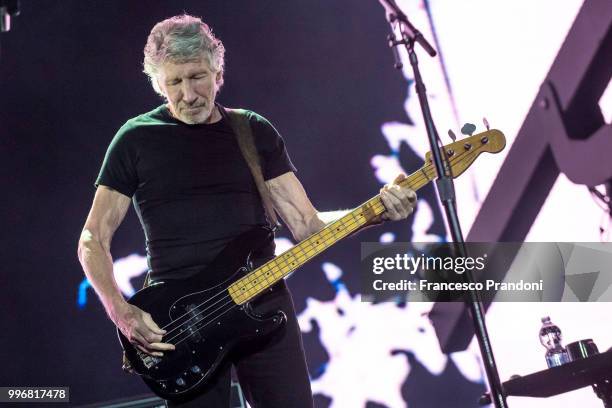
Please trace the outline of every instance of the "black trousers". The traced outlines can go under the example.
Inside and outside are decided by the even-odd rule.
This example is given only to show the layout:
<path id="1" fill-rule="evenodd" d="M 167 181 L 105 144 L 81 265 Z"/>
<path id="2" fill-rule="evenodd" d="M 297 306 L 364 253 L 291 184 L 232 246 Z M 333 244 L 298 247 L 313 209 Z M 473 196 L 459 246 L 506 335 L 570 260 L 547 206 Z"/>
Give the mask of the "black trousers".
<path id="1" fill-rule="evenodd" d="M 247 400 L 252 408 L 313 408 L 313 401 L 300 331 L 290 293 L 283 279 L 269 291 L 262 295 L 251 304 L 257 313 L 264 314 L 282 309 L 288 318 L 286 324 L 269 338 L 244 345 L 231 354 L 231 361 L 219 370 L 202 394 L 188 401 L 179 403 L 167 401 L 167 407 L 185 407 L 228 408 L 230 404 L 231 365 L 234 366 L 241 386 Z"/>

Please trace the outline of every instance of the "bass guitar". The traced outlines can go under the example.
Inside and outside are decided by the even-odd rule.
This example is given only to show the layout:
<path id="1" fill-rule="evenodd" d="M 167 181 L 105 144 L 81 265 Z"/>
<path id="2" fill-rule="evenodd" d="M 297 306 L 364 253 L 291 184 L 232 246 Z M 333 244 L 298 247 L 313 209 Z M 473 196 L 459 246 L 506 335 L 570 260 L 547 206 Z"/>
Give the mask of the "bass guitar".
<path id="1" fill-rule="evenodd" d="M 157 282 L 141 290 L 129 299 L 130 303 L 151 314 L 153 320 L 166 331 L 161 342 L 175 344 L 175 350 L 164 353 L 163 357 L 152 356 L 139 350 L 118 330 L 118 336 L 131 367 L 158 396 L 170 400 L 183 399 L 197 393 L 204 387 L 231 350 L 240 343 L 268 335 L 280 327 L 286 319 L 282 311 L 264 317 L 255 313 L 249 304 L 253 299 L 311 259 L 359 229 L 384 212 L 385 208 L 379 196 L 375 196 L 344 216 L 270 261 L 255 269 L 249 268 L 249 257 L 257 248 L 253 248 L 253 242 L 264 242 L 271 232 L 263 228 L 256 228 L 238 237 L 225 248 L 205 271 L 189 279 Z M 454 177 L 461 175 L 482 152 L 497 153 L 505 147 L 505 136 L 498 130 L 488 130 L 442 147 L 443 154 L 447 157 L 445 170 Z M 436 171 L 429 151 L 424 166 L 399 183 L 416 191 L 436 178 Z M 208 271 L 216 276 L 216 271 L 234 271 L 231 277 L 213 287 L 205 284 L 200 276 L 209 276 Z"/>

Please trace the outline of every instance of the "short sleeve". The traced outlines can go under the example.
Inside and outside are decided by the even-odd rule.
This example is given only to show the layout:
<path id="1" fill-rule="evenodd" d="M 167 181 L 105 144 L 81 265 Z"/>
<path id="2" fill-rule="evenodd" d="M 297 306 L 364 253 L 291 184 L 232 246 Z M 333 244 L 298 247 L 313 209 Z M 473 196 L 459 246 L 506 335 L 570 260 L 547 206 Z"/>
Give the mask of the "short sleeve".
<path id="1" fill-rule="evenodd" d="M 95 184 L 96 187 L 103 185 L 111 188 L 131 198 L 138 187 L 138 182 L 136 166 L 136 151 L 129 141 L 129 129 L 122 127 L 117 133 L 110 144 L 106 153 L 102 166 Z"/>
<path id="2" fill-rule="evenodd" d="M 269 180 L 279 176 L 288 172 L 295 172 L 297 171 L 290 158 L 283 139 L 279 133 L 267 119 L 253 112 L 249 112 L 251 126 L 256 146 L 259 154 L 262 160 L 262 171 L 265 180 Z"/>

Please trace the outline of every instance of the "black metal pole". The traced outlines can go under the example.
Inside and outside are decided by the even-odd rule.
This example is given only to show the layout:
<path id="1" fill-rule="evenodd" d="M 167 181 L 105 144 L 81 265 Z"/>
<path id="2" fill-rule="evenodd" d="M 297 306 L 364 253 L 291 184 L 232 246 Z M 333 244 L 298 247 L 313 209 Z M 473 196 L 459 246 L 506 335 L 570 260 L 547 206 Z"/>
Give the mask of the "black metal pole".
<path id="1" fill-rule="evenodd" d="M 407 49 L 410 63 L 413 69 L 416 89 L 431 149 L 432 157 L 438 176 L 436 183 L 438 196 L 444 208 L 450 235 L 454 243 L 459 256 L 466 257 L 467 252 L 457 213 L 453 181 L 452 176 L 445 168 L 444 158 L 438 146 L 439 137 L 431 114 L 426 93 L 426 89 L 418 65 L 418 60 L 414 47 L 415 41 L 422 45 L 426 43 L 421 33 L 410 24 L 406 16 L 388 13 L 388 18 L 393 33 L 393 23 L 397 21 L 399 25 L 402 38 L 398 40 L 390 39 L 389 45 L 393 47 L 403 43 Z M 499 377 L 490 340 L 485 321 L 485 313 L 478 292 L 470 289 L 466 303 L 470 312 L 490 388 L 490 394 L 496 408 L 507 408 L 508 406 Z M 470 272 L 465 272 L 464 277 L 467 281 L 472 282 L 473 278 Z M 424 47 L 430 55 L 435 55 L 435 51 L 426 49 L 429 47 Z M 381 3 L 387 3 L 387 0 L 381 0 Z"/>

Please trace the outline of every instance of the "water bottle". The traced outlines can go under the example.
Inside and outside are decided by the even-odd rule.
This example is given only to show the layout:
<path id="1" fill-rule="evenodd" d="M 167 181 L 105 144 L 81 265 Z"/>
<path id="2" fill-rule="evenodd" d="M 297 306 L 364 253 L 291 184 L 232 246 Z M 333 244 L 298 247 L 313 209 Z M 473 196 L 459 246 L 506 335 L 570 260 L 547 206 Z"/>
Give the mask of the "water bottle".
<path id="1" fill-rule="evenodd" d="M 560 328 L 558 326 L 551 322 L 550 317 L 546 316 L 541 319 L 542 323 L 542 326 L 539 332 L 540 343 L 547 349 L 545 356 L 547 364 L 549 368 L 562 365 L 570 361 L 566 350 L 562 344 L 562 336 Z"/>

